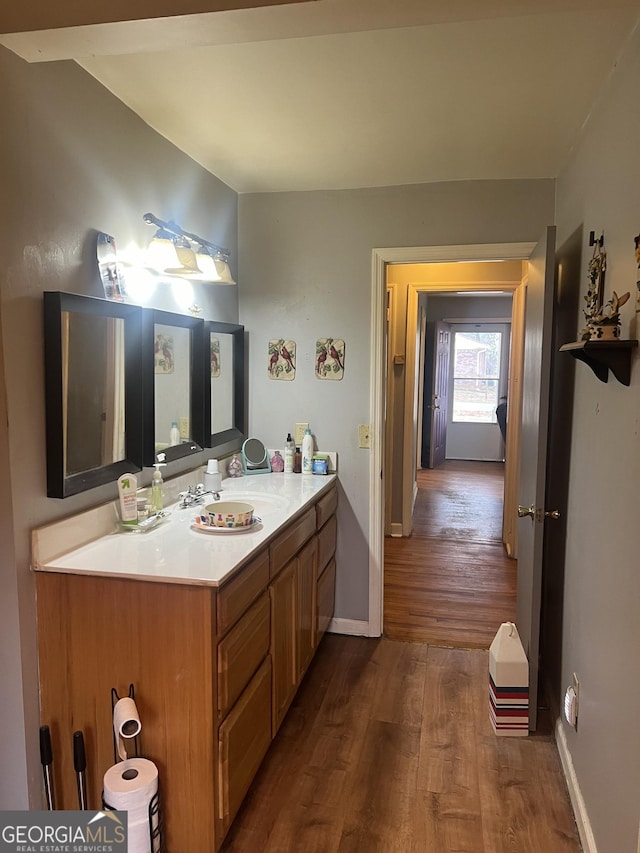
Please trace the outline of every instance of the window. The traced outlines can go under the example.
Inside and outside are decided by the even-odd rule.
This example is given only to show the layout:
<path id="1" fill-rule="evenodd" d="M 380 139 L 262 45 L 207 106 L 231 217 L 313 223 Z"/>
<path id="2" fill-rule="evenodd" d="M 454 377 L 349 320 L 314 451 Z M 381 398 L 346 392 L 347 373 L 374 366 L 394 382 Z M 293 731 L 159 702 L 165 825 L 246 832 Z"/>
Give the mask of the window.
<path id="1" fill-rule="evenodd" d="M 453 331 L 454 362 L 453 367 L 453 405 L 452 422 L 471 423 L 496 423 L 496 409 L 498 401 L 502 339 L 502 332 L 481 332 Z"/>

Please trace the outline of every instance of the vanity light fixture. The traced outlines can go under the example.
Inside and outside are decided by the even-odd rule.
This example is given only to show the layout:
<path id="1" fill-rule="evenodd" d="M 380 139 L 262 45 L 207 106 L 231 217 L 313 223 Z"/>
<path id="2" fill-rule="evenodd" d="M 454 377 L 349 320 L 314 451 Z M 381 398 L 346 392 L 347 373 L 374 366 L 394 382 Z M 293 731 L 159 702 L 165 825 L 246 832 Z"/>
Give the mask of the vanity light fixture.
<path id="1" fill-rule="evenodd" d="M 185 277 L 191 280 L 201 281 L 214 284 L 236 284 L 229 268 L 229 254 L 228 250 L 214 244 L 195 234 L 185 231 L 174 222 L 164 222 L 149 212 L 142 217 L 146 223 L 154 225 L 158 230 L 154 236 L 149 247 L 147 258 L 148 265 L 158 273 L 166 275 Z"/>

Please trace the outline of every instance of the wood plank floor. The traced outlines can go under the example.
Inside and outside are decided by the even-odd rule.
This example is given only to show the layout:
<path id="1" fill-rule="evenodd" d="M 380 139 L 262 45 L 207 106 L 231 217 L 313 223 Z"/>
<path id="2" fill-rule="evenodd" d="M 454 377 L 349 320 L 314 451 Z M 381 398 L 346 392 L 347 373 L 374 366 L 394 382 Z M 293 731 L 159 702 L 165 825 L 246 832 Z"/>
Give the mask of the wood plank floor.
<path id="1" fill-rule="evenodd" d="M 495 737 L 488 718 L 488 652 L 446 648 L 378 639 L 327 635 L 221 849 L 227 853 L 548 853 L 577 853 L 581 850 L 553 737 L 540 732 L 526 738 Z"/>
<path id="2" fill-rule="evenodd" d="M 441 467 L 418 471 L 418 492 L 414 513 L 414 528 L 410 538 L 385 538 L 384 579 L 384 635 L 391 639 L 467 648 L 488 648 L 500 624 L 516 618 L 517 562 L 507 557 L 501 541 L 503 494 L 503 463 L 447 461 Z"/>

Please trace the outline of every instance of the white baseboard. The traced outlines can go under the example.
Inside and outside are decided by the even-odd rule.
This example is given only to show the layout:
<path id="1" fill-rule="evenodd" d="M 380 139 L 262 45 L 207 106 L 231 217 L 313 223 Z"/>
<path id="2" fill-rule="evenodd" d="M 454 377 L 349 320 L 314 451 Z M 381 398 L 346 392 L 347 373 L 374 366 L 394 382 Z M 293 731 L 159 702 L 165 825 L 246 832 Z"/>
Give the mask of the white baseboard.
<path id="1" fill-rule="evenodd" d="M 580 838 L 584 853 L 597 853 L 597 849 L 587 812 L 586 805 L 582 796 L 579 784 L 567 742 L 562 721 L 559 717 L 556 722 L 555 732 L 557 745 L 563 770 L 567 784 L 571 802 Z"/>
<path id="2" fill-rule="evenodd" d="M 357 636 L 370 636 L 369 629 L 369 622 L 363 621 L 339 618 L 333 618 L 326 630 L 330 633 Z"/>

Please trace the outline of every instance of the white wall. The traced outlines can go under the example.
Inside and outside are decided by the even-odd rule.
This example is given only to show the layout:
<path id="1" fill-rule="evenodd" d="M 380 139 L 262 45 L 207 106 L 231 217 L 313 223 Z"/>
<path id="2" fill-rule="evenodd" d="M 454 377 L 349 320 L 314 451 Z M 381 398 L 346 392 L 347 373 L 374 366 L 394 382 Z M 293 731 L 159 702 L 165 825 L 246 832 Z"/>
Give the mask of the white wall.
<path id="1" fill-rule="evenodd" d="M 29 65 L 0 47 L 0 101 L 2 121 L 0 136 L 0 259 L 0 320 L 2 324 L 2 378 L 0 382 L 0 607 L 0 756 L 0 808 L 41 807 L 41 779 L 38 751 L 39 710 L 38 706 L 34 586 L 30 566 L 30 529 L 116 497 L 115 483 L 61 501 L 46 498 L 42 291 L 57 290 L 103 297 L 95 255 L 95 232 L 102 229 L 115 237 L 120 250 L 132 239 L 145 246 L 154 233 L 141 219 L 148 210 L 164 220 L 174 219 L 185 227 L 231 249 L 234 265 L 237 254 L 236 194 L 159 136 L 72 61 Z M 237 288 L 195 286 L 195 297 L 207 319 L 238 322 Z M 167 285 L 153 297 L 153 307 L 180 311 Z M 184 465 L 174 462 L 167 476 L 205 460 L 206 453 Z M 8 428 L 2 412 L 5 384 Z M 151 481 L 150 468 L 142 480 Z"/>
<path id="2" fill-rule="evenodd" d="M 369 423 L 371 390 L 369 377 L 372 274 L 372 249 L 386 247 L 536 241 L 553 218 L 554 182 L 545 180 L 461 182 L 367 190 L 243 195 L 239 196 L 240 280 L 240 320 L 249 330 L 249 426 L 269 447 L 281 445 L 296 421 L 309 421 L 321 447 L 339 452 L 340 491 L 336 617 L 358 621 L 368 620 L 369 506 L 369 451 L 357 448 L 357 424 Z M 321 382 L 313 377 L 313 356 L 316 337 L 334 336 L 346 340 L 345 376 L 341 382 Z M 298 348 L 298 371 L 294 382 L 277 382 L 267 378 L 266 353 L 269 338 L 294 338 Z"/>
<path id="3" fill-rule="evenodd" d="M 580 678 L 579 731 L 564 728 L 599 853 L 636 853 L 640 812 L 640 738 L 638 726 L 640 698 L 638 652 L 640 648 L 640 583 L 638 490 L 640 483 L 640 368 L 636 349 L 630 389 L 612 379 L 603 385 L 584 364 L 576 366 L 569 500 L 568 506 L 562 668 L 564 685 L 569 685 L 574 671 Z M 637 275 L 633 237 L 640 232 L 640 33 L 637 29 L 591 116 L 582 139 L 557 183 L 558 246 L 562 246 L 578 229 L 582 229 L 584 286 L 586 292 L 589 230 L 604 234 L 608 256 L 605 301 L 613 290 L 632 293 L 632 300 L 623 310 L 622 338 L 638 336 L 634 313 Z M 576 330 L 582 326 L 584 317 L 576 316 Z"/>

